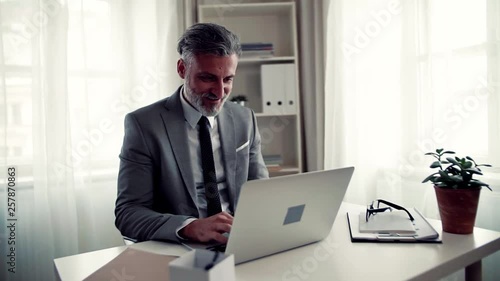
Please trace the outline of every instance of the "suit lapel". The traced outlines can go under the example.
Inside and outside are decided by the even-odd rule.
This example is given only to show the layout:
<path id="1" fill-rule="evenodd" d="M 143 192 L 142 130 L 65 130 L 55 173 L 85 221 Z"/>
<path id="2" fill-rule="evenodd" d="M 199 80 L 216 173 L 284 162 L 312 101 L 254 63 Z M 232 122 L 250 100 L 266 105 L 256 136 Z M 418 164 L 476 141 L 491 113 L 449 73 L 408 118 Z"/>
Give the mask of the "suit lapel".
<path id="1" fill-rule="evenodd" d="M 196 189 L 192 169 L 188 143 L 187 139 L 188 139 L 184 113 L 182 109 L 182 105 L 180 99 L 180 87 L 171 97 L 167 99 L 165 106 L 167 110 L 162 112 L 161 115 L 173 153 L 181 174 L 184 183 L 194 203 L 196 202 Z"/>
<path id="2" fill-rule="evenodd" d="M 236 199 L 234 195 L 236 194 L 235 185 L 236 158 L 235 127 L 232 112 L 230 108 L 225 106 L 221 111 L 217 117 L 221 144 L 224 162 L 224 166 L 226 177 L 227 187 L 230 194 L 231 206 L 234 211 L 235 201 Z"/>

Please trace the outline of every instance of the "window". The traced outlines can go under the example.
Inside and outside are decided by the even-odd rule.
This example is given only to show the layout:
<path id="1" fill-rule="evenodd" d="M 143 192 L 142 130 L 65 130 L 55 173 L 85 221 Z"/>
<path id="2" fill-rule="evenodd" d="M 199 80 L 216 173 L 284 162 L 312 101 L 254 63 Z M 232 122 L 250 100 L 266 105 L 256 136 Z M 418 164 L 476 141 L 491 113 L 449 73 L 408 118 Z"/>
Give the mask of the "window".
<path id="1" fill-rule="evenodd" d="M 112 166 L 116 169 L 117 158 L 121 144 L 123 115 L 128 110 L 112 110 L 113 101 L 122 99 L 125 78 L 123 58 L 123 35 L 124 25 L 120 25 L 121 20 L 117 15 L 118 4 L 113 11 L 110 2 L 105 0 L 67 1 L 67 7 L 62 7 L 59 1 L 43 1 L 39 7 L 25 1 L 5 1 L 0 1 L 0 51 L 0 106 L 2 114 L 0 128 L 0 160 L 7 165 L 22 166 L 24 171 L 30 171 L 34 158 L 34 143 L 42 141 L 34 138 L 36 130 L 42 130 L 47 135 L 52 133 L 48 128 L 51 110 L 66 110 L 67 121 L 71 129 L 67 133 L 71 140 L 66 150 L 68 155 L 66 163 L 60 163 L 71 169 L 85 161 L 97 169 Z M 66 81 L 67 90 L 60 89 L 65 99 L 49 98 L 55 89 L 46 87 L 51 79 L 56 79 L 60 85 L 65 85 L 59 81 Z M 48 30 L 48 23 L 57 25 L 58 31 Z M 67 22 L 58 18 L 67 11 Z M 62 69 L 53 69 L 59 62 Z M 53 58 L 58 61 L 49 61 Z"/>
<path id="2" fill-rule="evenodd" d="M 488 16 L 486 0 L 477 1 L 473 0 L 461 1 L 459 5 L 456 1 L 448 0 L 422 2 L 421 12 L 422 27 L 419 38 L 420 43 L 419 90 L 421 97 L 421 113 L 429 115 L 420 117 L 435 130 L 441 131 L 447 147 L 451 147 L 458 151 L 464 151 L 483 161 L 500 164 L 498 157 L 494 156 L 499 142 L 497 130 L 499 120 L 490 113 L 498 111 L 498 107 L 494 102 L 493 96 L 495 80 L 495 72 L 487 65 L 492 65 L 493 58 L 488 56 L 488 49 L 491 43 L 487 33 Z"/>

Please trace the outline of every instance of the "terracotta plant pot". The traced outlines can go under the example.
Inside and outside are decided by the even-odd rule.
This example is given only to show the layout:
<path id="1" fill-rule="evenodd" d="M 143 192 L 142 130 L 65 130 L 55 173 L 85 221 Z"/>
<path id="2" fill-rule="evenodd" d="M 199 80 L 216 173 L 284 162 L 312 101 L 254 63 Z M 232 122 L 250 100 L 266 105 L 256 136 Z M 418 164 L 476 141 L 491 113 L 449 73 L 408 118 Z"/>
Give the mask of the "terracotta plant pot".
<path id="1" fill-rule="evenodd" d="M 480 193 L 480 188 L 476 189 L 449 189 L 441 188 L 434 186 L 442 223 L 443 231 L 456 234 L 469 234 L 473 232 Z"/>

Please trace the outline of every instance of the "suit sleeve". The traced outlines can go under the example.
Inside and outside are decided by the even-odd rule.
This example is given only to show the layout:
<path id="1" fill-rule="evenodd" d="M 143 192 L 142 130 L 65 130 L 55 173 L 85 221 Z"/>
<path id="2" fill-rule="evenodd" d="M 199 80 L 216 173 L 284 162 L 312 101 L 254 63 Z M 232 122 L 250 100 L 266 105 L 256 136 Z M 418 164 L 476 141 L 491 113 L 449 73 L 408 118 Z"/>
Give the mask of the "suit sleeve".
<path id="1" fill-rule="evenodd" d="M 265 178 L 269 178 L 269 174 L 262 156 L 261 147 L 261 138 L 258 127 L 256 118 L 253 110 L 251 116 L 252 117 L 253 129 L 253 140 L 251 144 L 249 156 L 249 163 L 248 180 L 260 179 Z"/>
<path id="2" fill-rule="evenodd" d="M 159 213 L 153 210 L 154 181 L 154 169 L 152 156 L 146 142 L 141 128 L 134 115 L 128 114 L 125 118 L 125 134 L 122 149 L 120 155 L 120 166 L 118 178 L 118 191 L 115 210 L 115 224 L 123 236 L 131 238 L 138 241 L 155 240 L 166 240 L 180 242 L 174 231 L 190 216 L 185 216 Z"/>

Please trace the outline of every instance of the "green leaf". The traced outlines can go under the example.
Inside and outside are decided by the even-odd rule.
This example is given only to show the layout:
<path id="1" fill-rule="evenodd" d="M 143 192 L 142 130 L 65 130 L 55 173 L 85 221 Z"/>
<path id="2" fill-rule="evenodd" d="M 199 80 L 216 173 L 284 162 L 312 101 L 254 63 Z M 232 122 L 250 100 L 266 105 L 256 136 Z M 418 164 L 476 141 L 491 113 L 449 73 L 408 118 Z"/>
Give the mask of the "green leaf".
<path id="1" fill-rule="evenodd" d="M 446 160 L 455 165 L 460 165 L 460 163 L 455 159 L 451 157 L 447 157 Z M 459 160 L 458 156 L 457 159 Z"/>
<path id="2" fill-rule="evenodd" d="M 489 185 L 490 184 L 487 184 L 479 180 L 475 179 L 473 179 L 472 181 L 471 179 L 470 186 L 473 187 L 481 187 L 483 186 L 487 188 L 491 191 L 492 191 L 492 190 Z"/>
<path id="3" fill-rule="evenodd" d="M 441 177 L 446 180 L 451 180 L 450 176 L 445 172 L 441 170 L 438 172 Z"/>
<path id="4" fill-rule="evenodd" d="M 474 165 L 472 164 L 474 163 L 467 161 L 464 163 L 463 164 L 463 168 L 466 169 L 470 168 Z"/>
<path id="5" fill-rule="evenodd" d="M 424 183 L 430 180 L 433 182 L 435 181 L 431 180 L 438 177 L 434 176 L 438 174 L 439 173 L 435 173 L 430 175 L 421 182 Z"/>
<path id="6" fill-rule="evenodd" d="M 452 164 L 448 166 L 444 171 L 448 172 L 447 173 L 455 175 L 460 174 L 460 168 L 459 170 L 456 166 L 455 168 L 455 164 Z"/>
<path id="7" fill-rule="evenodd" d="M 464 171 L 466 171 L 472 174 L 483 175 L 480 170 L 479 170 L 475 168 L 467 168 L 469 169 L 464 169 Z"/>
<path id="8" fill-rule="evenodd" d="M 472 183 L 478 186 L 489 186 L 489 184 L 488 184 L 476 179 L 472 179 L 470 183 L 472 184 Z"/>
<path id="9" fill-rule="evenodd" d="M 433 178 L 435 177 L 431 175 L 427 177 L 421 182 L 424 183 L 425 183 L 429 181 Z"/>
<path id="10" fill-rule="evenodd" d="M 432 152 L 425 153 L 425 155 L 431 155 L 436 159 L 428 166 L 432 169 L 439 168 L 437 172 L 430 175 L 422 181 L 424 183 L 430 181 L 437 187 L 451 189 L 457 189 L 480 188 L 484 186 L 491 190 L 488 184 L 485 183 L 473 178 L 474 175 L 484 175 L 479 167 L 493 167 L 489 164 L 477 164 L 472 157 L 468 156 L 462 157 L 455 156 L 446 157 L 442 155 L 448 154 L 448 155 L 456 153 L 454 151 L 446 150 L 441 148 L 436 149 L 436 153 Z M 446 160 L 442 160 L 442 158 L 446 158 Z"/>
<path id="11" fill-rule="evenodd" d="M 441 163 L 438 161 L 433 162 L 430 166 L 430 168 L 442 168 Z"/>
<path id="12" fill-rule="evenodd" d="M 462 176 L 458 175 L 452 175 L 454 176 L 450 176 L 450 179 L 455 182 L 462 182 L 463 180 Z"/>

